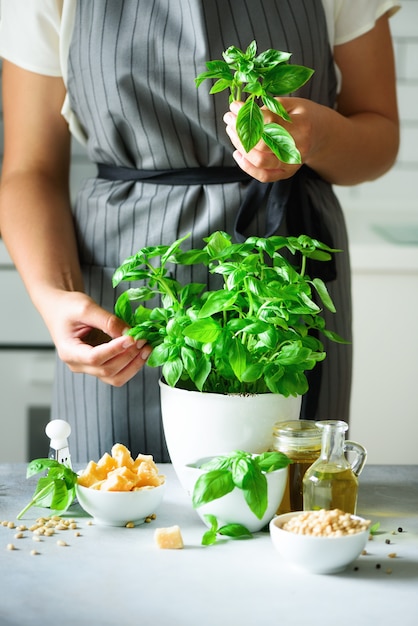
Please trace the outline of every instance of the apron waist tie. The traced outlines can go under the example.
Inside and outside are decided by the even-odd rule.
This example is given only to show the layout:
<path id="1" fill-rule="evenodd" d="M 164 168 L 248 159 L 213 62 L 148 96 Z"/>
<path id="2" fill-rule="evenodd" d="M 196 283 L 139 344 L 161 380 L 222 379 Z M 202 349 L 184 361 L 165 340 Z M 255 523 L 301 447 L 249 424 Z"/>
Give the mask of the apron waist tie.
<path id="1" fill-rule="evenodd" d="M 224 184 L 236 182 L 247 182 L 254 179 L 238 167 L 204 167 L 182 168 L 162 170 L 140 170 L 132 168 L 98 163 L 98 178 L 115 181 L 147 182 L 149 183 L 169 185 L 193 185 Z"/>
<path id="2" fill-rule="evenodd" d="M 261 207 L 265 206 L 265 234 L 258 236 L 270 237 L 276 233 L 285 220 L 289 234 L 297 237 L 302 233 L 321 241 L 333 248 L 332 238 L 327 227 L 320 218 L 307 189 L 307 180 L 326 182 L 322 178 L 305 164 L 290 178 L 270 183 L 262 183 L 253 178 L 238 167 L 208 167 L 182 168 L 163 170 L 139 170 L 132 168 L 98 163 L 98 178 L 114 181 L 129 182 L 144 182 L 167 185 L 199 185 L 222 184 L 237 182 L 247 182 L 245 194 L 237 213 L 234 229 L 234 236 L 240 242 L 255 233 L 249 232 L 254 215 Z M 336 279 L 335 259 L 333 258 L 325 263 L 308 261 L 309 270 L 315 275 L 328 282 Z"/>

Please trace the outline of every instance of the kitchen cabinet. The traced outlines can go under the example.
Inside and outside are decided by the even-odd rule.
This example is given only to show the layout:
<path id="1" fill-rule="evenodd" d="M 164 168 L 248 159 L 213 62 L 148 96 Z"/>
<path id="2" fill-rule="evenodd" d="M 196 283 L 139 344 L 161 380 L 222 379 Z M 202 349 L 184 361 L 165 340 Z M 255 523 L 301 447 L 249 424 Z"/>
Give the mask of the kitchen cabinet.
<path id="1" fill-rule="evenodd" d="M 0 291 L 1 295 L 0 318 L 0 462 L 20 462 L 48 454 L 49 441 L 44 433 L 44 425 L 49 420 L 54 372 L 55 353 L 50 335 L 41 317 L 33 305 L 18 274 L 9 257 L 2 241 L 0 239 Z"/>
<path id="2" fill-rule="evenodd" d="M 399 212 L 395 215 L 366 212 L 347 216 L 351 245 L 353 304 L 354 364 L 349 437 L 362 443 L 368 449 L 368 463 L 418 464 L 418 453 L 416 443 L 418 439 L 418 415 L 416 390 L 418 370 L 418 330 L 417 325 L 418 293 L 418 245 L 414 244 L 413 234 L 418 227 L 418 215 Z M 402 224 L 411 232 L 410 244 L 396 243 L 381 235 L 375 229 L 375 225 L 382 225 L 389 229 L 392 224 L 397 227 Z"/>

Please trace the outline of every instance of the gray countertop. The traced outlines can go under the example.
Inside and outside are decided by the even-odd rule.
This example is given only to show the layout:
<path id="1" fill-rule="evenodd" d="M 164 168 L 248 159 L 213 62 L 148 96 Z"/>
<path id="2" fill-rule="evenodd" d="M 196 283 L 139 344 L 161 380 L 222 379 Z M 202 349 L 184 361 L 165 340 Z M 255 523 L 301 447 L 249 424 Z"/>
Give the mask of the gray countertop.
<path id="1" fill-rule="evenodd" d="M 361 478 L 357 513 L 381 524 L 380 533 L 367 545 L 367 553 L 343 573 L 330 576 L 303 574 L 284 564 L 274 550 L 268 533 L 258 533 L 250 540 L 226 540 L 209 547 L 201 547 L 201 537 L 205 529 L 169 465 L 159 465 L 160 469 L 167 477 L 167 492 L 154 522 L 131 529 L 94 526 L 75 504 L 68 515 L 77 519 L 81 537 L 75 537 L 73 531 L 60 531 L 68 547 L 57 547 L 57 535 L 35 544 L 30 533 L 21 539 L 14 539 L 16 531 L 0 525 L 0 626 L 67 626 L 75 624 L 82 626 L 138 626 L 198 626 L 236 624 L 247 626 L 278 623 L 287 626 L 315 623 L 323 626 L 370 625 L 385 626 L 400 623 L 404 626 L 416 626 L 418 617 L 418 466 L 366 466 Z M 38 478 L 25 480 L 26 464 L 0 465 L 0 521 L 16 521 L 16 515 L 30 499 Z M 154 543 L 154 529 L 174 525 L 180 525 L 185 545 L 184 550 L 159 550 Z M 32 508 L 21 521 L 27 525 L 46 511 Z M 13 543 L 17 550 L 7 550 L 7 543 Z M 392 551 L 397 554 L 396 558 L 387 557 Z M 35 556 L 30 553 L 34 548 L 40 553 Z"/>

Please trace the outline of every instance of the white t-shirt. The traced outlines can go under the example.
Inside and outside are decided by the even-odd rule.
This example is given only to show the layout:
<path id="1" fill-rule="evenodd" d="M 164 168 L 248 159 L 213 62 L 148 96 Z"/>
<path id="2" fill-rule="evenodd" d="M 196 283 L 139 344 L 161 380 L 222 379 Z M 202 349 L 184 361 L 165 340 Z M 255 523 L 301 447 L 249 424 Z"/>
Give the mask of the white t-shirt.
<path id="1" fill-rule="evenodd" d="M 66 82 L 68 53 L 71 39 L 77 0 L 0 0 L 0 56 L 27 70 L 51 76 L 62 76 Z M 396 0 L 322 0 L 326 17 L 329 39 L 332 47 L 352 40 L 372 29 L 377 19 L 387 12 L 391 15 L 400 8 L 400 2 Z M 76 118 L 70 108 L 67 96 L 62 111 L 70 126 L 70 129 L 77 138 L 84 143 L 84 138 Z"/>

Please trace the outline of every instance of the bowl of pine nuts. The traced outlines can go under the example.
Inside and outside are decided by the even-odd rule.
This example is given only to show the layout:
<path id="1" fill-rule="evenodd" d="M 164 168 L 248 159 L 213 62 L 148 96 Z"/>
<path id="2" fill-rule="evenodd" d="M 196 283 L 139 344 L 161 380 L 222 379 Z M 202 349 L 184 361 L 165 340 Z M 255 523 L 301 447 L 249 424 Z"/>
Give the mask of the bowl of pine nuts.
<path id="1" fill-rule="evenodd" d="M 294 567 L 315 574 L 331 574 L 343 571 L 361 555 L 368 541 L 370 521 L 358 516 L 346 513 L 338 509 L 333 510 L 301 511 L 283 514 L 272 519 L 269 525 L 270 535 L 274 546 L 281 558 Z"/>

